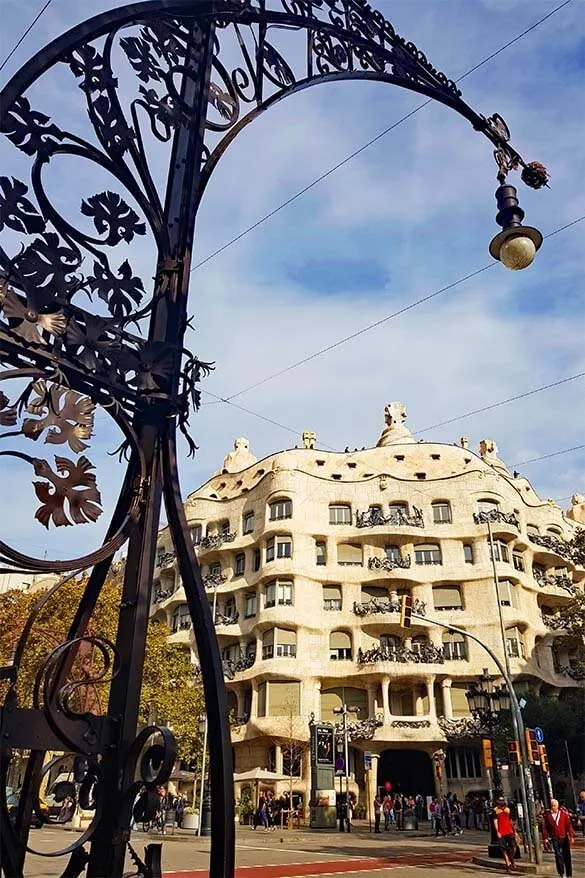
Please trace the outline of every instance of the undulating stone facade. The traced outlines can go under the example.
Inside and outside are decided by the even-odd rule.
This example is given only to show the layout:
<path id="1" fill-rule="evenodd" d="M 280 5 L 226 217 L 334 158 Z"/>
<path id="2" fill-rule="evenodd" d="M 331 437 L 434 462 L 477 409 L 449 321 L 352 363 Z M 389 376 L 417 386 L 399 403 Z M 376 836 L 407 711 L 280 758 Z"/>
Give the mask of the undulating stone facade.
<path id="1" fill-rule="evenodd" d="M 576 495 L 568 516 L 553 501 L 540 499 L 527 479 L 507 470 L 492 439 L 483 441 L 475 454 L 464 437 L 456 445 L 415 441 L 405 424 L 406 410 L 400 402 L 386 407 L 386 426 L 376 447 L 336 454 L 317 449 L 315 433 L 303 433 L 303 448 L 283 451 L 256 462 L 245 439 L 237 439 L 221 470 L 186 499 L 185 508 L 212 606 L 216 601 L 216 629 L 222 653 L 232 715 L 236 776 L 258 767 L 282 776 L 291 772 L 291 739 L 308 741 L 308 717 L 336 722 L 335 708 L 344 702 L 358 711 L 350 721 L 350 788 L 363 800 L 365 796 L 364 751 L 373 753 L 373 770 L 367 777 L 372 798 L 377 784 L 390 780 L 405 791 L 435 792 L 439 783 L 433 754 L 447 754 L 441 784 L 461 794 L 488 787 L 464 692 L 485 667 L 495 674 L 495 665 L 477 643 L 449 632 L 433 621 L 462 628 L 484 640 L 503 660 L 505 648 L 511 671 L 518 683 L 559 695 L 579 683 L 580 671 L 573 656 L 554 646 L 562 632 L 554 613 L 585 583 L 585 572 L 568 545 L 585 516 L 585 498 Z M 174 640 L 191 649 L 196 663 L 194 638 L 167 531 L 161 531 L 151 614 L 168 622 Z M 294 756 L 295 789 L 309 800 L 309 755 L 299 760 Z M 411 594 L 417 619 L 409 630 L 400 628 L 400 596 Z M 288 781 L 274 779 L 275 792 L 288 788 Z M 494 565 L 488 537 L 488 516 L 493 534 Z M 505 634 L 502 638 L 494 566 Z"/>

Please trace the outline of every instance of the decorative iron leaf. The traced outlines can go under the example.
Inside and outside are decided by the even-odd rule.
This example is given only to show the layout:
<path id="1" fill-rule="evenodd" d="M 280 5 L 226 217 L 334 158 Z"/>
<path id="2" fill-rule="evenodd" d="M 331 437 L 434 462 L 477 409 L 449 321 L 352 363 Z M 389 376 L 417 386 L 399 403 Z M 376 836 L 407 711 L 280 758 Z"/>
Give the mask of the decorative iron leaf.
<path id="1" fill-rule="evenodd" d="M 139 304 L 144 293 L 144 289 L 142 281 L 138 276 L 134 276 L 129 262 L 125 260 L 119 267 L 117 276 L 107 267 L 96 261 L 93 263 L 94 275 L 87 278 L 88 285 L 99 297 L 108 304 L 108 309 L 113 316 L 119 319 L 124 319 L 132 310 L 134 304 Z"/>
<path id="2" fill-rule="evenodd" d="M 5 119 L 3 131 L 12 142 L 25 153 L 32 156 L 37 154 L 42 157 L 50 155 L 55 147 L 65 136 L 55 124 L 48 124 L 51 118 L 38 111 L 32 110 L 28 99 L 20 96 L 13 104 Z"/>
<path id="3" fill-rule="evenodd" d="M 96 521 L 101 514 L 101 495 L 97 488 L 95 474 L 88 472 L 94 467 L 84 455 L 74 462 L 66 458 L 55 456 L 56 471 L 54 471 L 46 460 L 34 459 L 33 466 L 35 474 L 46 481 L 33 483 L 36 495 L 42 504 L 35 514 L 35 518 L 48 529 L 51 522 L 56 526 L 65 526 Z M 65 510 L 65 502 L 68 503 L 69 518 Z"/>
<path id="4" fill-rule="evenodd" d="M 209 101 L 217 110 L 223 118 L 230 120 L 233 118 L 237 108 L 237 103 L 234 99 L 228 92 L 223 90 L 215 83 L 211 82 L 209 88 Z"/>
<path id="5" fill-rule="evenodd" d="M 295 77 L 289 65 L 280 53 L 269 43 L 266 40 L 263 47 L 265 72 L 279 84 L 283 87 L 292 86 L 295 82 Z"/>
<path id="6" fill-rule="evenodd" d="M 156 60 L 152 51 L 151 45 L 144 39 L 140 37 L 130 36 L 120 40 L 120 44 L 137 76 L 142 82 L 147 83 L 151 80 L 160 81 L 161 77 L 162 71 Z"/>
<path id="7" fill-rule="evenodd" d="M 99 234 L 108 233 L 104 243 L 113 246 L 124 240 L 128 243 L 137 235 L 145 235 L 146 227 L 144 223 L 139 221 L 139 217 L 136 213 L 124 200 L 119 194 L 109 191 L 104 191 L 93 196 L 81 202 L 81 212 L 85 215 L 92 218 L 95 226 Z"/>
<path id="8" fill-rule="evenodd" d="M 108 374 L 113 373 L 112 363 L 116 361 L 120 351 L 121 346 L 119 341 L 114 335 L 115 328 L 111 319 L 93 316 L 85 314 L 85 327 L 78 320 L 71 318 L 68 323 L 65 339 L 69 355 L 74 357 L 84 368 L 91 372 L 98 372 L 102 374 Z"/>
<path id="9" fill-rule="evenodd" d="M 14 292 L 10 290 L 4 295 L 1 308 L 9 323 L 10 329 L 28 342 L 39 344 L 44 344 L 41 334 L 43 330 L 55 336 L 63 335 L 67 325 L 67 321 L 62 311 L 40 314 L 36 311 L 29 309 Z"/>
<path id="10" fill-rule="evenodd" d="M 15 426 L 17 419 L 17 411 L 15 407 L 10 407 L 9 398 L 0 390 L 0 426 L 8 426 L 10 427 Z"/>
<path id="11" fill-rule="evenodd" d="M 0 180 L 0 232 L 5 226 L 19 232 L 24 232 L 28 234 L 34 234 L 42 232 L 45 227 L 45 221 L 30 200 L 25 197 L 29 187 L 19 180 L 2 176 Z"/>
<path id="12" fill-rule="evenodd" d="M 55 297 L 65 298 L 74 294 L 83 282 L 81 277 L 75 274 L 81 263 L 80 252 L 64 244 L 55 232 L 48 232 L 35 239 L 14 261 L 14 274 L 22 279 L 29 304 L 33 310 L 38 311 L 52 302 Z"/>
<path id="13" fill-rule="evenodd" d="M 144 39 L 151 43 L 153 48 L 159 57 L 163 58 L 167 64 L 169 68 L 179 65 L 185 59 L 185 49 L 171 28 L 164 21 L 155 21 L 142 30 L 141 33 Z"/>
<path id="14" fill-rule="evenodd" d="M 134 130 L 126 124 L 124 116 L 117 111 L 107 94 L 102 94 L 91 103 L 92 118 L 100 136 L 110 150 L 124 154 L 135 135 Z"/>
<path id="15" fill-rule="evenodd" d="M 90 398 L 52 383 L 49 389 L 43 380 L 34 383 L 34 389 L 37 395 L 27 406 L 27 411 L 39 419 L 25 418 L 21 429 L 26 437 L 35 441 L 48 429 L 45 443 L 56 444 L 63 444 L 67 442 L 72 451 L 77 454 L 89 447 L 83 440 L 91 439 L 95 407 Z"/>
<path id="16" fill-rule="evenodd" d="M 109 88 L 116 88 L 118 83 L 111 70 L 106 64 L 102 55 L 91 44 L 85 44 L 77 47 L 68 59 L 70 69 L 77 78 L 83 77 L 83 81 L 79 84 L 80 89 L 89 95 L 95 92 L 104 92 Z"/>

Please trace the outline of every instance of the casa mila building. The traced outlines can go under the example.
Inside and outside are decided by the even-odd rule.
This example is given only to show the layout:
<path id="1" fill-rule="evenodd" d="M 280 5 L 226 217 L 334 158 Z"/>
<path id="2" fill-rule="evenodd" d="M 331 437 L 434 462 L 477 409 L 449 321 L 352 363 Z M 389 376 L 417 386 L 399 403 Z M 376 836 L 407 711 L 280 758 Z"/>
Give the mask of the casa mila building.
<path id="1" fill-rule="evenodd" d="M 277 795 L 289 788 L 289 774 L 306 807 L 310 793 L 309 732 L 309 720 L 336 723 L 343 703 L 356 710 L 349 719 L 349 788 L 362 803 L 389 779 L 394 789 L 431 795 L 447 788 L 460 794 L 488 788 L 477 725 L 469 711 L 465 690 L 486 669 L 496 675 L 496 667 L 479 645 L 434 623 L 452 624 L 480 637 L 503 659 L 505 649 L 516 684 L 561 699 L 583 676 L 574 656 L 558 646 L 561 629 L 556 614 L 585 583 L 585 570 L 569 543 L 585 518 L 585 497 L 576 494 L 567 514 L 551 500 L 542 500 L 527 479 L 508 470 L 492 440 L 482 441 L 476 453 L 464 437 L 456 445 L 415 440 L 406 426 L 406 408 L 396 401 L 385 408 L 385 427 L 375 447 L 341 453 L 318 450 L 314 433 L 303 433 L 303 447 L 279 452 L 257 461 L 245 439 L 237 439 L 221 470 L 187 498 L 185 508 L 212 608 L 222 655 L 232 723 L 237 797 L 255 768 Z M 186 603 L 167 530 L 160 531 L 151 615 L 167 621 L 173 641 L 190 649 L 197 664 L 195 644 Z M 400 628 L 400 597 L 410 594 L 417 617 L 409 629 Z M 371 753 L 372 771 L 364 772 L 365 753 Z M 492 528 L 492 554 L 486 519 Z"/>

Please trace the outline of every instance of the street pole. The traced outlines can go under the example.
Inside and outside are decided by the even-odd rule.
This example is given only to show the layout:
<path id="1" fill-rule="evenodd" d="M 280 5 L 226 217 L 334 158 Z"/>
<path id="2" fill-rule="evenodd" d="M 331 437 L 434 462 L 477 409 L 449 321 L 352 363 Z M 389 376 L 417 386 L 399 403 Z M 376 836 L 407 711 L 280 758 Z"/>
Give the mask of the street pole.
<path id="1" fill-rule="evenodd" d="M 199 818 L 197 834 L 200 838 L 202 832 L 203 816 L 203 805 L 205 789 L 206 758 L 208 735 L 208 720 L 206 711 L 205 718 L 203 745 L 200 794 L 199 813 Z M 212 612 L 212 619 L 215 626 L 217 602 L 217 592 L 218 584 L 214 584 L 214 592 Z"/>
<path id="2" fill-rule="evenodd" d="M 567 761 L 573 794 L 575 807 L 577 804 L 577 796 L 574 778 L 568 745 L 567 739 L 564 739 L 565 750 L 567 758 Z M 551 785 L 551 799 L 552 797 L 552 783 Z M 550 774 L 549 779 L 550 781 Z"/>
<path id="3" fill-rule="evenodd" d="M 348 753 L 348 740 L 347 717 L 347 706 L 344 702 L 343 723 L 344 745 L 345 775 L 346 799 L 345 807 L 346 827 L 347 832 L 351 832 L 351 825 L 349 817 L 349 776 Z"/>
<path id="4" fill-rule="evenodd" d="M 493 660 L 505 681 L 510 696 L 511 712 L 515 737 L 518 741 L 521 749 L 522 765 L 520 775 L 522 805 L 527 818 L 530 855 L 532 861 L 532 853 L 537 864 L 542 864 L 543 856 L 541 848 L 534 804 L 534 793 L 527 751 L 524 725 L 520 707 L 513 686 L 512 679 L 493 650 L 482 640 L 464 629 L 412 612 L 411 617 L 416 618 L 467 637 L 480 645 Z"/>

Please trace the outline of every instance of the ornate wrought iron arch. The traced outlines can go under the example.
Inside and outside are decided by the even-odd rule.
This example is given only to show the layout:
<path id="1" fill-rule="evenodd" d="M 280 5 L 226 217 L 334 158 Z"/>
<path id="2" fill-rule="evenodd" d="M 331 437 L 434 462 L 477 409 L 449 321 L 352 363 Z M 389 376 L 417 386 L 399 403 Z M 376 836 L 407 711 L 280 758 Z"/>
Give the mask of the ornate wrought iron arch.
<path id="1" fill-rule="evenodd" d="M 355 78 L 387 82 L 427 96 L 458 112 L 493 143 L 501 175 L 521 164 L 527 183 L 536 185 L 533 171 L 510 145 L 508 128 L 499 116 L 482 117 L 465 103 L 455 83 L 436 70 L 419 50 L 396 33 L 391 24 L 362 0 L 215 0 L 150 0 L 98 15 L 55 40 L 23 67 L 0 92 L 0 132 L 31 161 L 30 181 L 0 176 L 0 227 L 9 241 L 0 247 L 0 381 L 19 388 L 11 394 L 0 391 L 0 456 L 28 463 L 41 481 L 33 484 L 40 505 L 35 516 L 46 527 L 94 522 L 102 513 L 100 492 L 84 451 L 93 432 L 95 406 L 103 407 L 119 426 L 128 463 L 120 496 L 103 544 L 83 557 L 50 561 L 34 558 L 0 541 L 0 563 L 8 570 L 69 573 L 92 570 L 65 643 L 48 655 L 39 670 L 32 709 L 19 704 L 17 690 L 20 663 L 37 616 L 65 581 L 41 598 L 19 644 L 13 661 L 1 674 L 10 687 L 0 714 L 0 875 L 21 876 L 33 809 L 43 818 L 38 799 L 45 751 L 62 749 L 77 755 L 75 782 L 60 791 L 95 811 L 90 827 L 70 848 L 73 869 L 82 870 L 86 857 L 83 844 L 90 840 L 89 876 L 121 875 L 132 813 L 150 814 L 157 784 L 169 778 L 174 756 L 172 734 L 152 726 L 135 735 L 161 503 L 163 498 L 194 629 L 210 725 L 212 813 L 211 875 L 234 875 L 233 771 L 223 669 L 206 594 L 183 508 L 176 459 L 176 427 L 188 435 L 189 413 L 199 405 L 198 381 L 209 367 L 183 348 L 195 220 L 201 196 L 216 164 L 236 135 L 260 113 L 284 97 L 316 83 Z M 83 158 L 111 176 L 125 193 L 107 189 L 81 199 L 80 218 L 66 217 L 47 190 L 45 180 L 54 159 Z M 89 121 L 71 132 L 31 105 L 26 92 L 59 65 L 67 65 L 84 97 Z M 107 717 L 75 711 L 69 675 L 83 645 L 97 649 L 112 680 Z M 118 548 L 128 541 L 128 552 L 116 644 L 87 636 L 87 625 Z M 120 250 L 150 231 L 157 259 L 152 296 Z M 14 826 L 9 818 L 4 789 L 12 752 L 19 748 L 31 750 Z M 55 465 L 27 453 L 21 443 L 40 440 L 68 446 L 71 457 L 55 457 Z M 145 136 L 169 146 L 168 167 L 161 185 L 152 170 Z M 300 37 L 298 56 L 287 59 L 277 40 L 290 31 Z M 160 863 L 154 848 L 145 867 L 152 876 L 160 875 Z M 222 48 L 230 39 L 239 59 L 228 64 Z M 20 444 L 7 452 L 2 441 L 11 437 Z"/>

